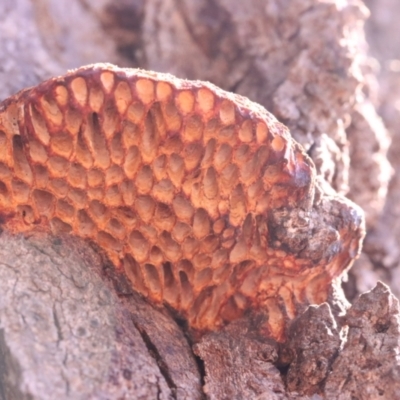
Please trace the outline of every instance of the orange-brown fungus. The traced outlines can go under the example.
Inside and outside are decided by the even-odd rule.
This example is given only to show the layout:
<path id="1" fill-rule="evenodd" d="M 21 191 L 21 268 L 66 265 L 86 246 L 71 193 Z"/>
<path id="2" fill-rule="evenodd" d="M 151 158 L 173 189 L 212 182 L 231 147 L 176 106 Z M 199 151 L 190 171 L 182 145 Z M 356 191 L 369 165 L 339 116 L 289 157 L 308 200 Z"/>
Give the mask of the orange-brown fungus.
<path id="1" fill-rule="evenodd" d="M 264 309 L 268 314 L 268 329 L 271 336 L 282 340 L 287 322 L 306 304 L 325 302 L 331 281 L 345 270 L 359 251 L 363 230 L 363 213 L 350 202 L 338 196 L 324 194 L 316 184 L 314 165 L 302 149 L 291 137 L 287 129 L 262 107 L 242 97 L 227 93 L 208 83 L 179 80 L 173 76 L 100 64 L 75 70 L 62 77 L 54 78 L 5 100 L 0 107 L 0 210 L 8 230 L 19 232 L 41 226 L 56 233 L 68 232 L 95 242 L 102 248 L 118 269 L 124 269 L 135 289 L 154 302 L 164 302 L 186 319 L 192 328 L 202 331 L 212 330 L 252 309 Z"/>

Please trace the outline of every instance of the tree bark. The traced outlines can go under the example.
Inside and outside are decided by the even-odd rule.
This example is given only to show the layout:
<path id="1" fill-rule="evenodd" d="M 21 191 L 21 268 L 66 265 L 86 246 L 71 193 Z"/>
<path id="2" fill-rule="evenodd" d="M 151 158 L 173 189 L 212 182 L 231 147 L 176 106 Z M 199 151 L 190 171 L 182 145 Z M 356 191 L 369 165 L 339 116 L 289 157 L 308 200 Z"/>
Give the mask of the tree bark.
<path id="1" fill-rule="evenodd" d="M 158 310 L 148 304 L 133 292 L 124 276 L 116 274 L 114 268 L 107 264 L 89 244 L 72 237 L 54 237 L 37 233 L 29 237 L 11 237 L 5 233 L 0 236 L 1 310 L 1 339 L 0 350 L 2 355 L 1 382 L 3 399 L 40 399 L 69 398 L 73 399 L 146 398 L 168 398 L 201 399 L 200 373 L 189 345 L 180 328 L 164 310 Z"/>
<path id="2" fill-rule="evenodd" d="M 386 280 L 397 295 L 399 246 L 396 239 L 398 186 L 394 177 L 387 192 L 392 171 L 387 155 L 390 142 L 386 127 L 378 115 L 377 105 L 392 133 L 393 143 L 389 151 L 389 159 L 398 171 L 396 128 L 399 115 L 393 105 L 397 99 L 390 88 L 399 83 L 396 63 L 376 77 L 373 62 L 367 52 L 363 25 L 369 12 L 360 0 L 276 0 L 239 2 L 232 0 L 71 0 L 67 2 L 52 0 L 3 0 L 0 5 L 0 95 L 2 99 L 25 87 L 88 63 L 106 61 L 126 67 L 137 67 L 171 73 L 181 78 L 208 80 L 224 89 L 244 95 L 264 106 L 289 127 L 295 139 L 303 145 L 317 167 L 319 184 L 347 195 L 364 208 L 369 231 L 365 249 L 347 283 L 346 291 L 352 300 L 364 290 L 375 288 L 348 304 L 337 281 L 332 287 L 328 303 L 310 307 L 292 324 L 287 342 L 282 344 L 259 334 L 252 318 L 240 319 L 220 331 L 207 334 L 194 344 L 187 338 L 183 321 L 176 321 L 169 310 L 149 304 L 132 290 L 129 283 L 89 243 L 68 236 L 54 237 L 41 232 L 16 237 L 4 231 L 0 237 L 0 398 L 5 399 L 171 399 L 289 399 L 326 398 L 351 399 L 400 398 L 399 367 L 396 355 L 399 350 L 399 305 L 389 288 L 380 283 L 376 286 L 376 276 Z M 386 34 L 382 27 L 382 3 L 368 0 L 372 13 L 368 40 L 380 62 L 397 57 L 398 48 L 393 46 L 387 54 L 381 44 Z M 391 33 L 398 29 L 392 12 L 384 17 L 393 24 Z"/>
<path id="3" fill-rule="evenodd" d="M 370 83 L 368 88 L 374 105 L 378 110 L 389 133 L 391 142 L 388 155 L 392 170 L 388 191 L 384 199 L 384 206 L 379 214 L 376 222 L 367 235 L 365 242 L 363 259 L 355 265 L 353 280 L 358 292 L 372 288 L 376 279 L 380 279 L 389 285 L 398 298 L 400 294 L 399 278 L 400 274 L 400 245 L 398 240 L 400 229 L 399 220 L 400 210 L 399 206 L 400 192 L 400 184 L 399 177 L 400 165 L 399 161 L 400 139 L 399 133 L 400 113 L 398 108 L 400 81 L 400 44 L 394 38 L 399 36 L 400 29 L 394 18 L 400 10 L 398 2 L 389 0 L 381 2 L 369 0 L 365 2 L 371 11 L 371 15 L 366 25 L 366 33 L 372 57 L 369 78 Z M 377 137 L 382 143 L 383 139 L 381 135 Z"/>

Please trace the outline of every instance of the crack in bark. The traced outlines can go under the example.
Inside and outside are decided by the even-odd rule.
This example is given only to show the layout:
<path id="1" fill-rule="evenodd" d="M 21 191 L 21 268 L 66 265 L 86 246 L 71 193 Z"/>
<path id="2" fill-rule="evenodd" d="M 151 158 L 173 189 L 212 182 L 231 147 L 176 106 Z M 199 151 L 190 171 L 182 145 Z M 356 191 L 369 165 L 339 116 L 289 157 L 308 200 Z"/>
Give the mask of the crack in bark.
<path id="1" fill-rule="evenodd" d="M 164 378 L 167 384 L 171 391 L 172 398 L 176 400 L 177 387 L 172 378 L 168 369 L 168 366 L 160 354 L 156 346 L 152 341 L 147 332 L 143 329 L 132 319 L 132 322 L 142 338 L 148 350 L 149 354 L 155 361 L 158 367 L 160 372 Z"/>
<path id="2" fill-rule="evenodd" d="M 59 319 L 58 318 L 57 313 L 55 307 L 55 305 L 53 305 L 52 312 L 54 324 L 56 328 L 57 334 L 57 348 L 63 339 L 63 336 Z"/>

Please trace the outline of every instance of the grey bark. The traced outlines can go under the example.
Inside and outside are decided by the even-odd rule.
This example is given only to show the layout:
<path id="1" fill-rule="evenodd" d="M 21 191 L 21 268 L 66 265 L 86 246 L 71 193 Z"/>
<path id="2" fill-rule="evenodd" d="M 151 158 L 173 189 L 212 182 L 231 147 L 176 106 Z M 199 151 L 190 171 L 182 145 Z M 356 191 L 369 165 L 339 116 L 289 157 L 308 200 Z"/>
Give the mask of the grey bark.
<path id="1" fill-rule="evenodd" d="M 399 46 L 386 38 L 399 30 L 394 17 L 397 0 L 367 1 L 372 10 L 368 41 L 382 65 L 382 74 L 376 77 L 373 60 L 368 56 L 363 26 L 369 12 L 361 1 L 277 0 L 240 2 L 232 0 L 120 0 L 72 0 L 65 2 L 50 0 L 3 0 L 0 5 L 0 97 L 4 98 L 25 87 L 84 64 L 102 61 L 172 73 L 182 78 L 209 80 L 225 89 L 245 95 L 265 106 L 290 128 L 294 136 L 307 150 L 317 166 L 321 183 L 349 196 L 365 209 L 370 231 L 364 252 L 351 275 L 346 291 L 353 296 L 375 286 L 377 276 L 386 280 L 398 296 L 399 254 L 398 185 L 395 174 L 387 191 L 392 171 L 386 155 L 390 144 L 388 133 L 377 113 L 377 103 L 394 140 L 388 152 L 394 169 L 398 170 L 396 125 L 400 116 L 394 105 L 398 97 L 391 88 L 400 86 L 397 64 L 386 61 L 398 57 Z M 134 293 L 120 276 L 86 243 L 70 238 L 56 238 L 35 234 L 29 238 L 0 235 L 0 395 L 3 399 L 158 398 L 196 399 L 205 396 L 210 399 L 241 398 L 274 399 L 296 398 L 387 399 L 399 397 L 397 352 L 399 351 L 398 302 L 383 285 L 362 296 L 346 312 L 346 302 L 340 299 L 340 288 L 334 287 L 330 303 L 311 307 L 294 322 L 288 342 L 282 346 L 257 335 L 246 319 L 204 337 L 194 348 L 201 368 L 188 341 L 166 309 L 155 309 Z M 382 28 L 389 25 L 390 34 Z"/>
<path id="2" fill-rule="evenodd" d="M 387 194 L 384 199 L 384 207 L 378 217 L 377 222 L 372 228 L 366 237 L 364 249 L 364 259 L 356 265 L 358 271 L 368 270 L 368 280 L 364 279 L 363 274 L 359 273 L 353 276 L 356 289 L 359 293 L 364 288 L 371 288 L 378 277 L 390 286 L 396 296 L 400 295 L 399 279 L 400 275 L 400 244 L 399 240 L 400 226 L 400 182 L 399 178 L 400 166 L 399 152 L 400 148 L 400 112 L 398 107 L 400 96 L 400 44 L 398 39 L 400 32 L 400 28 L 397 20 L 400 10 L 399 2 L 392 0 L 377 1 L 373 0 L 367 0 L 366 4 L 371 9 L 371 16 L 366 25 L 366 32 L 371 55 L 375 58 L 371 61 L 369 84 L 368 88 L 375 106 L 378 110 L 390 135 L 391 143 L 388 154 L 392 169 L 391 179 Z M 387 140 L 380 135 L 377 139 L 382 143 Z"/>
<path id="3" fill-rule="evenodd" d="M 191 399 L 201 398 L 200 374 L 189 345 L 182 332 L 164 310 L 157 310 L 133 293 L 124 277 L 117 275 L 87 243 L 71 237 L 57 238 L 42 234 L 35 234 L 29 238 L 20 236 L 11 237 L 4 232 L 0 237 L 0 321 L 1 325 L 0 344 L 1 363 L 0 382 L 3 399 L 90 399 L 130 398 Z"/>

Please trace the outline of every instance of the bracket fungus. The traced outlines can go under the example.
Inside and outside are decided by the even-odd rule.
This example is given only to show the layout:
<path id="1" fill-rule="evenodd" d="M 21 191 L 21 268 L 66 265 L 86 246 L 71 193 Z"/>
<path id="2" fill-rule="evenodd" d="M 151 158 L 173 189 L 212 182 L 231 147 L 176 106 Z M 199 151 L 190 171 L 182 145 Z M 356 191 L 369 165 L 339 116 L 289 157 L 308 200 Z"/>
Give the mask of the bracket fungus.
<path id="1" fill-rule="evenodd" d="M 263 309 L 268 316 L 267 331 L 270 336 L 282 341 L 287 324 L 305 304 L 325 302 L 331 281 L 345 271 L 359 252 L 364 231 L 362 210 L 348 200 L 334 193 L 325 193 L 316 182 L 314 165 L 302 148 L 291 137 L 289 131 L 262 107 L 241 96 L 226 92 L 206 82 L 181 80 L 169 75 L 133 69 L 121 69 L 105 63 L 78 69 L 23 91 L 3 101 L 0 106 L 0 210 L 4 224 L 11 232 L 22 232 L 38 227 L 57 233 L 70 233 L 96 242 L 117 268 L 125 271 L 134 289 L 153 302 L 166 304 L 187 320 L 190 327 L 201 332 L 215 329 L 255 309 Z"/>

